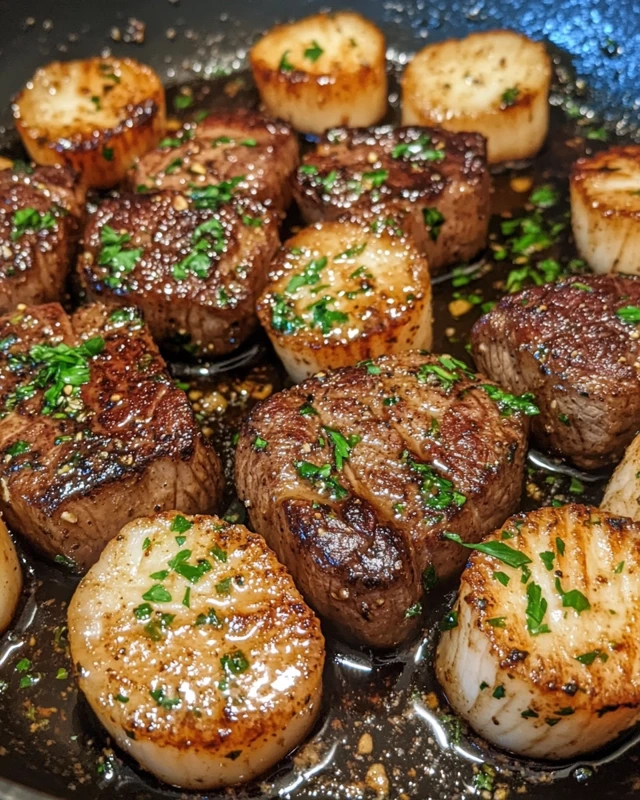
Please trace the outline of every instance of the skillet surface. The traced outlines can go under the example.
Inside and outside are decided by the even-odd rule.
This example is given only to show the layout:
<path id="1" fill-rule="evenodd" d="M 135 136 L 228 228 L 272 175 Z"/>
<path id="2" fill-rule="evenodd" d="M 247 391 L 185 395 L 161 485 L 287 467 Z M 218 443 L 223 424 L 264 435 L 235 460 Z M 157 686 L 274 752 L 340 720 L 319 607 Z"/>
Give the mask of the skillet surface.
<path id="1" fill-rule="evenodd" d="M 593 758 L 555 767 L 507 758 L 479 742 L 449 714 L 435 684 L 430 664 L 437 625 L 456 587 L 444 585 L 428 595 L 424 636 L 393 655 L 354 651 L 330 637 L 324 712 L 310 742 L 259 783 L 210 798 L 369 798 L 386 791 L 391 798 L 451 798 L 463 796 L 516 797 L 523 789 L 530 798 L 621 798 L 634 796 L 640 784 L 640 748 L 633 735 Z M 393 61 L 426 43 L 480 29 L 507 26 L 550 42 L 559 68 L 549 142 L 536 163 L 495 176 L 493 236 L 499 250 L 501 213 L 531 214 L 525 180 L 556 185 L 560 201 L 542 214 L 545 226 L 566 224 L 566 173 L 572 160 L 614 138 L 614 131 L 635 138 L 640 116 L 636 76 L 640 50 L 640 17 L 634 14 L 634 0 L 624 0 L 609 8 L 606 2 L 497 1 L 377 3 L 360 0 L 349 3 L 385 28 Z M 40 65 L 52 59 L 82 57 L 109 50 L 116 55 L 130 55 L 150 64 L 171 84 L 197 81 L 194 107 L 214 107 L 218 103 L 248 105 L 256 100 L 243 68 L 246 51 L 259 32 L 273 23 L 320 9 L 318 2 L 236 0 L 232 5 L 213 0 L 145 0 L 90 3 L 74 0 L 21 4 L 0 1 L 1 123 L 11 124 L 8 100 Z M 7 800 L 32 800 L 44 792 L 56 798 L 151 800 L 181 796 L 136 770 L 113 749 L 74 689 L 64 632 L 65 605 L 78 581 L 24 552 L 28 586 L 14 630 L 0 639 L 0 795 Z M 282 374 L 263 339 L 257 337 L 232 362 L 204 371 L 186 363 L 174 363 L 175 376 L 189 380 L 196 411 L 230 467 L 233 434 L 250 405 L 282 385 Z M 495 298 L 513 265 L 487 257 L 469 275 L 443 279 L 435 288 L 436 350 L 465 358 L 465 339 L 483 304 Z M 569 469 L 532 454 L 522 508 L 575 499 L 598 503 L 606 476 L 571 476 Z M 574 255 L 565 227 L 539 258 L 554 259 L 567 269 Z M 17 662 L 29 657 L 37 684 L 21 688 Z M 448 308 L 456 292 L 472 309 L 456 320 Z M 4 151 L 19 153 L 10 130 L 0 129 Z M 146 25 L 142 43 L 124 41 L 141 37 L 136 20 Z M 230 514 L 241 513 L 229 494 Z M 241 71 L 230 78 L 219 75 L 228 70 Z"/>

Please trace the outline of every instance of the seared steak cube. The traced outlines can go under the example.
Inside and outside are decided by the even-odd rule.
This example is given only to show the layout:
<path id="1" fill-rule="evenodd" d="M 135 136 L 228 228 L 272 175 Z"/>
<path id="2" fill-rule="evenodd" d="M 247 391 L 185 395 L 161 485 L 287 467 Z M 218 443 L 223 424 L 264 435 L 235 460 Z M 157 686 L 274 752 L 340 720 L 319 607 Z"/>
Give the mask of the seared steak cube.
<path id="1" fill-rule="evenodd" d="M 582 467 L 591 468 L 618 461 L 640 427 L 640 336 L 640 279 L 610 275 L 570 278 L 504 297 L 496 307 L 475 324 L 472 335 L 474 357 L 481 370 L 511 391 L 535 393 L 541 414 L 533 420 L 533 433 L 542 446 L 560 454 Z"/>
<path id="2" fill-rule="evenodd" d="M 160 189 L 183 190 L 215 183 L 237 182 L 237 192 L 281 211 L 286 209 L 291 197 L 290 179 L 298 163 L 298 141 L 288 124 L 252 112 L 240 111 L 212 113 L 201 122 L 163 139 L 158 148 L 141 157 L 131 170 L 129 180 L 132 187 L 139 191 L 154 191 Z"/>
<path id="3" fill-rule="evenodd" d="M 70 169 L 59 167 L 38 167 L 34 169 L 22 165 L 0 171 L 0 313 L 5 313 L 20 303 L 35 304 L 62 299 L 78 236 L 84 203 L 84 191 L 75 174 Z"/>
<path id="4" fill-rule="evenodd" d="M 476 541 L 502 523 L 517 505 L 521 489 L 528 428 L 520 399 L 505 394 L 450 356 L 428 356 L 415 351 L 320 374 L 273 396 L 253 410 L 241 434 L 236 457 L 236 483 L 240 498 L 245 501 L 253 527 L 263 535 L 289 569 L 308 603 L 357 643 L 383 647 L 398 645 L 416 626 L 425 587 L 462 569 L 466 551 L 441 535 L 453 530 L 467 541 Z"/>
<path id="5" fill-rule="evenodd" d="M 36 306 L 0 319 L 0 510 L 11 528 L 22 533 L 40 552 L 84 570 L 96 561 L 105 545 L 130 519 L 159 510 L 177 508 L 187 513 L 209 512 L 216 507 L 221 494 L 222 476 L 219 458 L 203 438 L 185 394 L 175 386 L 158 351 L 135 308 L 109 309 L 101 305 L 87 306 L 69 317 L 58 304 Z"/>
<path id="6" fill-rule="evenodd" d="M 325 135 L 314 151 L 306 156 L 297 171 L 294 186 L 294 196 L 306 221 L 337 218 L 346 213 L 380 217 L 388 210 L 406 218 L 405 224 L 423 250 L 433 270 L 471 258 L 484 246 L 488 228 L 490 182 L 486 160 L 486 141 L 481 135 L 472 133 L 454 133 L 436 129 L 417 127 L 394 128 L 384 126 L 367 129 L 336 129 Z"/>
<path id="7" fill-rule="evenodd" d="M 155 339 L 169 345 L 184 347 L 195 355 L 219 355 L 235 349 L 256 327 L 255 303 L 265 284 L 270 260 L 279 244 L 277 213 L 249 200 L 219 203 L 219 195 L 202 190 L 190 197 L 177 192 L 129 195 L 105 200 L 90 218 L 84 233 L 83 250 L 78 263 L 79 278 L 88 298 L 112 305 L 134 304 L 143 310 L 146 321 Z"/>

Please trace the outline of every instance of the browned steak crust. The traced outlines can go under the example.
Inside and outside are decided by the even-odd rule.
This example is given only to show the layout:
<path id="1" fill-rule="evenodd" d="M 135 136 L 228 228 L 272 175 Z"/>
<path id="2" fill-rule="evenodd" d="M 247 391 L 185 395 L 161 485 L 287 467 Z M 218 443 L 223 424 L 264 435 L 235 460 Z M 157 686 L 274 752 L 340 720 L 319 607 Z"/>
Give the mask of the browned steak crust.
<path id="1" fill-rule="evenodd" d="M 504 297 L 492 311 L 477 322 L 472 332 L 473 352 L 479 368 L 511 391 L 535 393 L 541 414 L 533 420 L 533 434 L 542 446 L 563 455 L 581 467 L 592 468 L 618 460 L 640 427 L 639 332 L 636 322 L 625 322 L 624 307 L 640 307 L 640 281 L 629 277 L 607 275 L 570 278 Z"/>
<path id="2" fill-rule="evenodd" d="M 485 243 L 489 218 L 490 182 L 486 161 L 486 141 L 481 135 L 473 133 L 454 133 L 430 128 L 382 126 L 368 129 L 337 129 L 326 134 L 314 151 L 306 156 L 297 171 L 294 186 L 294 196 L 306 220 L 334 219 L 346 214 L 361 214 L 383 218 L 386 214 L 395 212 L 406 218 L 404 224 L 424 251 L 433 271 L 447 264 L 471 259 Z"/>
<path id="3" fill-rule="evenodd" d="M 208 513 L 218 505 L 222 487 L 221 465 L 215 452 L 204 440 L 184 392 L 176 388 L 142 320 L 132 308 L 110 311 L 100 305 L 87 306 L 69 317 L 57 303 L 27 308 L 24 312 L 0 319 L 0 449 L 4 455 L 0 467 L 0 510 L 11 528 L 22 533 L 37 549 L 58 560 L 70 561 L 83 571 L 96 561 L 106 543 L 132 518 L 175 507 L 187 513 Z"/>
<path id="4" fill-rule="evenodd" d="M 5 313 L 20 303 L 33 304 L 62 299 L 79 232 L 84 203 L 84 191 L 76 175 L 70 169 L 59 167 L 38 167 L 31 169 L 23 164 L 13 168 L 0 171 L 0 313 Z"/>
<path id="5" fill-rule="evenodd" d="M 177 192 L 160 192 L 153 195 L 133 194 L 105 200 L 89 218 L 83 239 L 83 249 L 78 264 L 79 280 L 88 298 L 114 305 L 134 304 L 141 308 L 152 334 L 157 341 L 183 347 L 193 354 L 219 355 L 235 349 L 257 326 L 255 303 L 265 284 L 270 261 L 279 244 L 277 213 L 251 201 L 225 202 L 217 210 L 215 198 L 194 199 Z M 110 243 L 121 238 L 120 250 L 114 254 Z"/>
<path id="6" fill-rule="evenodd" d="M 142 156 L 130 172 L 129 181 L 132 188 L 141 191 L 154 191 L 160 189 L 185 190 L 190 186 L 200 186 L 240 179 L 237 188 L 238 192 L 277 210 L 284 211 L 291 199 L 290 179 L 298 163 L 299 153 L 297 137 L 286 123 L 268 118 L 251 111 L 240 110 L 212 113 L 200 123 L 191 125 L 175 136 L 169 135 L 162 140 L 160 147 Z"/>
<path id="7" fill-rule="evenodd" d="M 236 482 L 240 498 L 246 502 L 253 527 L 264 536 L 290 571 L 307 600 L 346 636 L 362 644 L 385 647 L 400 643 L 414 627 L 423 590 L 422 582 L 435 572 L 442 578 L 460 570 L 465 558 L 463 549 L 442 537 L 443 531 L 456 530 L 464 539 L 476 541 L 502 523 L 518 504 L 526 446 L 526 420 L 517 412 L 506 416 L 482 387 L 483 381 L 454 360 L 413 352 L 319 375 L 268 399 L 254 410 L 241 433 L 236 460 Z"/>

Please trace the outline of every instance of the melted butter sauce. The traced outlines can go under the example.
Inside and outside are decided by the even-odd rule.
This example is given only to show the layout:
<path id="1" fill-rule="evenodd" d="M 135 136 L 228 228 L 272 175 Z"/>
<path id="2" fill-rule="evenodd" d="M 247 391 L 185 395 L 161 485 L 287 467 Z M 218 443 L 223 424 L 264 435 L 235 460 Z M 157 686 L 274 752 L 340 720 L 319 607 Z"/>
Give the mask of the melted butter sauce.
<path id="1" fill-rule="evenodd" d="M 423 635 L 396 652 L 376 653 L 351 648 L 326 630 L 329 650 L 325 678 L 325 697 L 322 717 L 308 741 L 261 781 L 238 789 L 207 795 L 211 798 L 287 797 L 308 798 L 397 798 L 514 797 L 523 792 L 530 798 L 585 798 L 630 797 L 635 793 L 639 751 L 634 734 L 588 759 L 553 766 L 512 758 L 486 746 L 449 712 L 436 684 L 431 664 L 440 620 L 452 602 L 455 585 L 437 586 L 426 596 Z M 120 798 L 125 800 L 181 797 L 179 793 L 134 768 L 131 761 L 115 751 L 75 688 L 65 635 L 65 611 L 77 579 L 23 551 L 26 579 L 22 605 L 10 631 L 0 641 L 0 770 L 5 777 L 63 797 Z M 468 358 L 465 347 L 470 329 L 486 304 L 498 298 L 512 269 L 526 266 L 495 258 L 506 238 L 500 231 L 500 215 L 532 214 L 533 208 L 527 202 L 533 188 L 542 184 L 554 186 L 559 202 L 540 212 L 545 225 L 565 224 L 552 243 L 532 259 L 534 263 L 550 258 L 565 265 L 575 257 L 567 223 L 567 176 L 571 161 L 604 145 L 601 128 L 591 120 L 571 118 L 559 106 L 576 107 L 570 94 L 555 94 L 549 142 L 534 163 L 504 169 L 494 176 L 492 243 L 496 247 L 470 268 L 439 276 L 434 281 L 435 351 Z M 223 363 L 203 364 L 173 358 L 173 373 L 186 387 L 204 431 L 215 443 L 227 471 L 228 518 L 242 522 L 245 511 L 232 494 L 233 438 L 252 405 L 287 384 L 282 370 L 263 335 L 257 335 Z M 525 509 L 577 499 L 598 504 L 607 475 L 583 474 L 535 451 L 530 452 L 521 508 Z M 189 119 L 197 108 L 253 105 L 256 99 L 247 76 L 240 74 L 229 79 L 194 85 L 194 104 L 183 114 Z M 300 223 L 293 215 L 288 221 L 289 229 Z"/>

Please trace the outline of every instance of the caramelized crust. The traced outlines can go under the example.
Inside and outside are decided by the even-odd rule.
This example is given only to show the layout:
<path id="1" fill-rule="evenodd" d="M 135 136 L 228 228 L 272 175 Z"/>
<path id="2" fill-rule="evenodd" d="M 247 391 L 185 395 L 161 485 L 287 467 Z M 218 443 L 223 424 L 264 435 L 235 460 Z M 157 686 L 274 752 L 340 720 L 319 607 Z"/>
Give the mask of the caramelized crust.
<path id="1" fill-rule="evenodd" d="M 581 276 L 533 288 L 503 298 L 496 308 L 477 322 L 472 332 L 473 352 L 479 368 L 511 391 L 535 393 L 541 414 L 533 420 L 533 434 L 543 446 L 562 454 L 581 467 L 592 468 L 619 460 L 640 426 L 640 383 L 638 379 L 638 360 L 640 356 L 637 324 L 626 322 L 617 312 L 626 307 L 640 306 L 640 280 L 617 276 Z"/>
<path id="2" fill-rule="evenodd" d="M 174 347 L 183 347 L 191 354 L 223 354 L 236 348 L 256 327 L 255 303 L 265 284 L 270 260 L 279 243 L 277 214 L 251 201 L 224 204 L 218 210 L 196 207 L 197 203 L 180 193 L 167 191 L 151 195 L 128 195 L 105 200 L 90 218 L 84 233 L 83 250 L 77 265 L 80 281 L 89 299 L 102 301 L 110 305 L 135 304 L 141 308 L 154 338 Z M 110 229 L 129 239 L 121 245 L 124 251 L 138 251 L 136 260 L 127 271 L 105 263 L 105 235 Z"/>
<path id="3" fill-rule="evenodd" d="M 32 307 L 0 321 L 0 449 L 4 454 L 0 475 L 0 509 L 11 528 L 22 533 L 40 551 L 84 569 L 94 563 L 105 545 L 126 522 L 142 514 L 169 507 L 204 511 L 216 507 L 222 488 L 221 466 L 214 450 L 205 443 L 184 393 L 173 384 L 159 353 L 141 319 L 131 307 L 110 313 L 103 305 L 87 306 L 69 318 L 58 304 Z M 97 337 L 104 342 L 99 353 L 82 359 L 78 369 L 88 369 L 88 381 L 76 385 L 77 371 L 65 372 L 53 409 L 47 409 L 47 393 L 54 385 L 55 377 L 42 377 L 42 370 L 56 363 L 50 356 L 38 357 L 35 345 L 76 347 Z"/>
<path id="4" fill-rule="evenodd" d="M 75 250 L 84 206 L 84 191 L 76 175 L 67 168 L 55 167 L 20 168 L 0 170 L 0 313 L 5 313 L 19 304 L 36 304 L 63 299 L 66 280 Z"/>
<path id="5" fill-rule="evenodd" d="M 463 538 L 475 541 L 501 523 L 515 507 L 519 498 L 526 445 L 526 421 L 518 412 L 506 417 L 482 387 L 485 380 L 454 366 L 452 382 L 441 382 L 438 376 L 450 361 L 413 352 L 319 375 L 272 397 L 254 410 L 241 433 L 236 460 L 236 482 L 240 498 L 246 502 L 254 528 L 263 535 L 289 569 L 309 603 L 340 628 L 342 634 L 362 644 L 385 647 L 400 643 L 415 627 L 415 616 L 406 613 L 422 598 L 422 575 L 431 565 L 441 578 L 458 572 L 466 557 L 458 546 L 441 538 L 443 531 L 456 530 Z M 336 436 L 348 453 L 339 465 Z M 326 471 L 314 478 L 301 462 Z"/>
<path id="6" fill-rule="evenodd" d="M 331 131 L 322 138 L 315 151 L 306 156 L 296 174 L 294 196 L 306 220 L 335 219 L 345 214 L 357 214 L 378 219 L 394 213 L 405 219 L 404 225 L 422 248 L 433 271 L 447 264 L 470 259 L 485 244 L 489 215 L 489 199 L 490 181 L 486 163 L 486 144 L 482 135 L 471 133 L 453 133 L 431 128 L 382 126 L 377 128 L 339 129 Z"/>
<path id="7" fill-rule="evenodd" d="M 242 178 L 236 189 L 238 193 L 281 211 L 286 209 L 291 197 L 290 179 L 298 163 L 298 139 L 287 124 L 246 110 L 212 113 L 198 124 L 194 124 L 173 136 L 165 136 L 160 147 L 143 155 L 131 169 L 128 179 L 133 190 L 144 191 L 162 189 L 179 190 Z"/>

